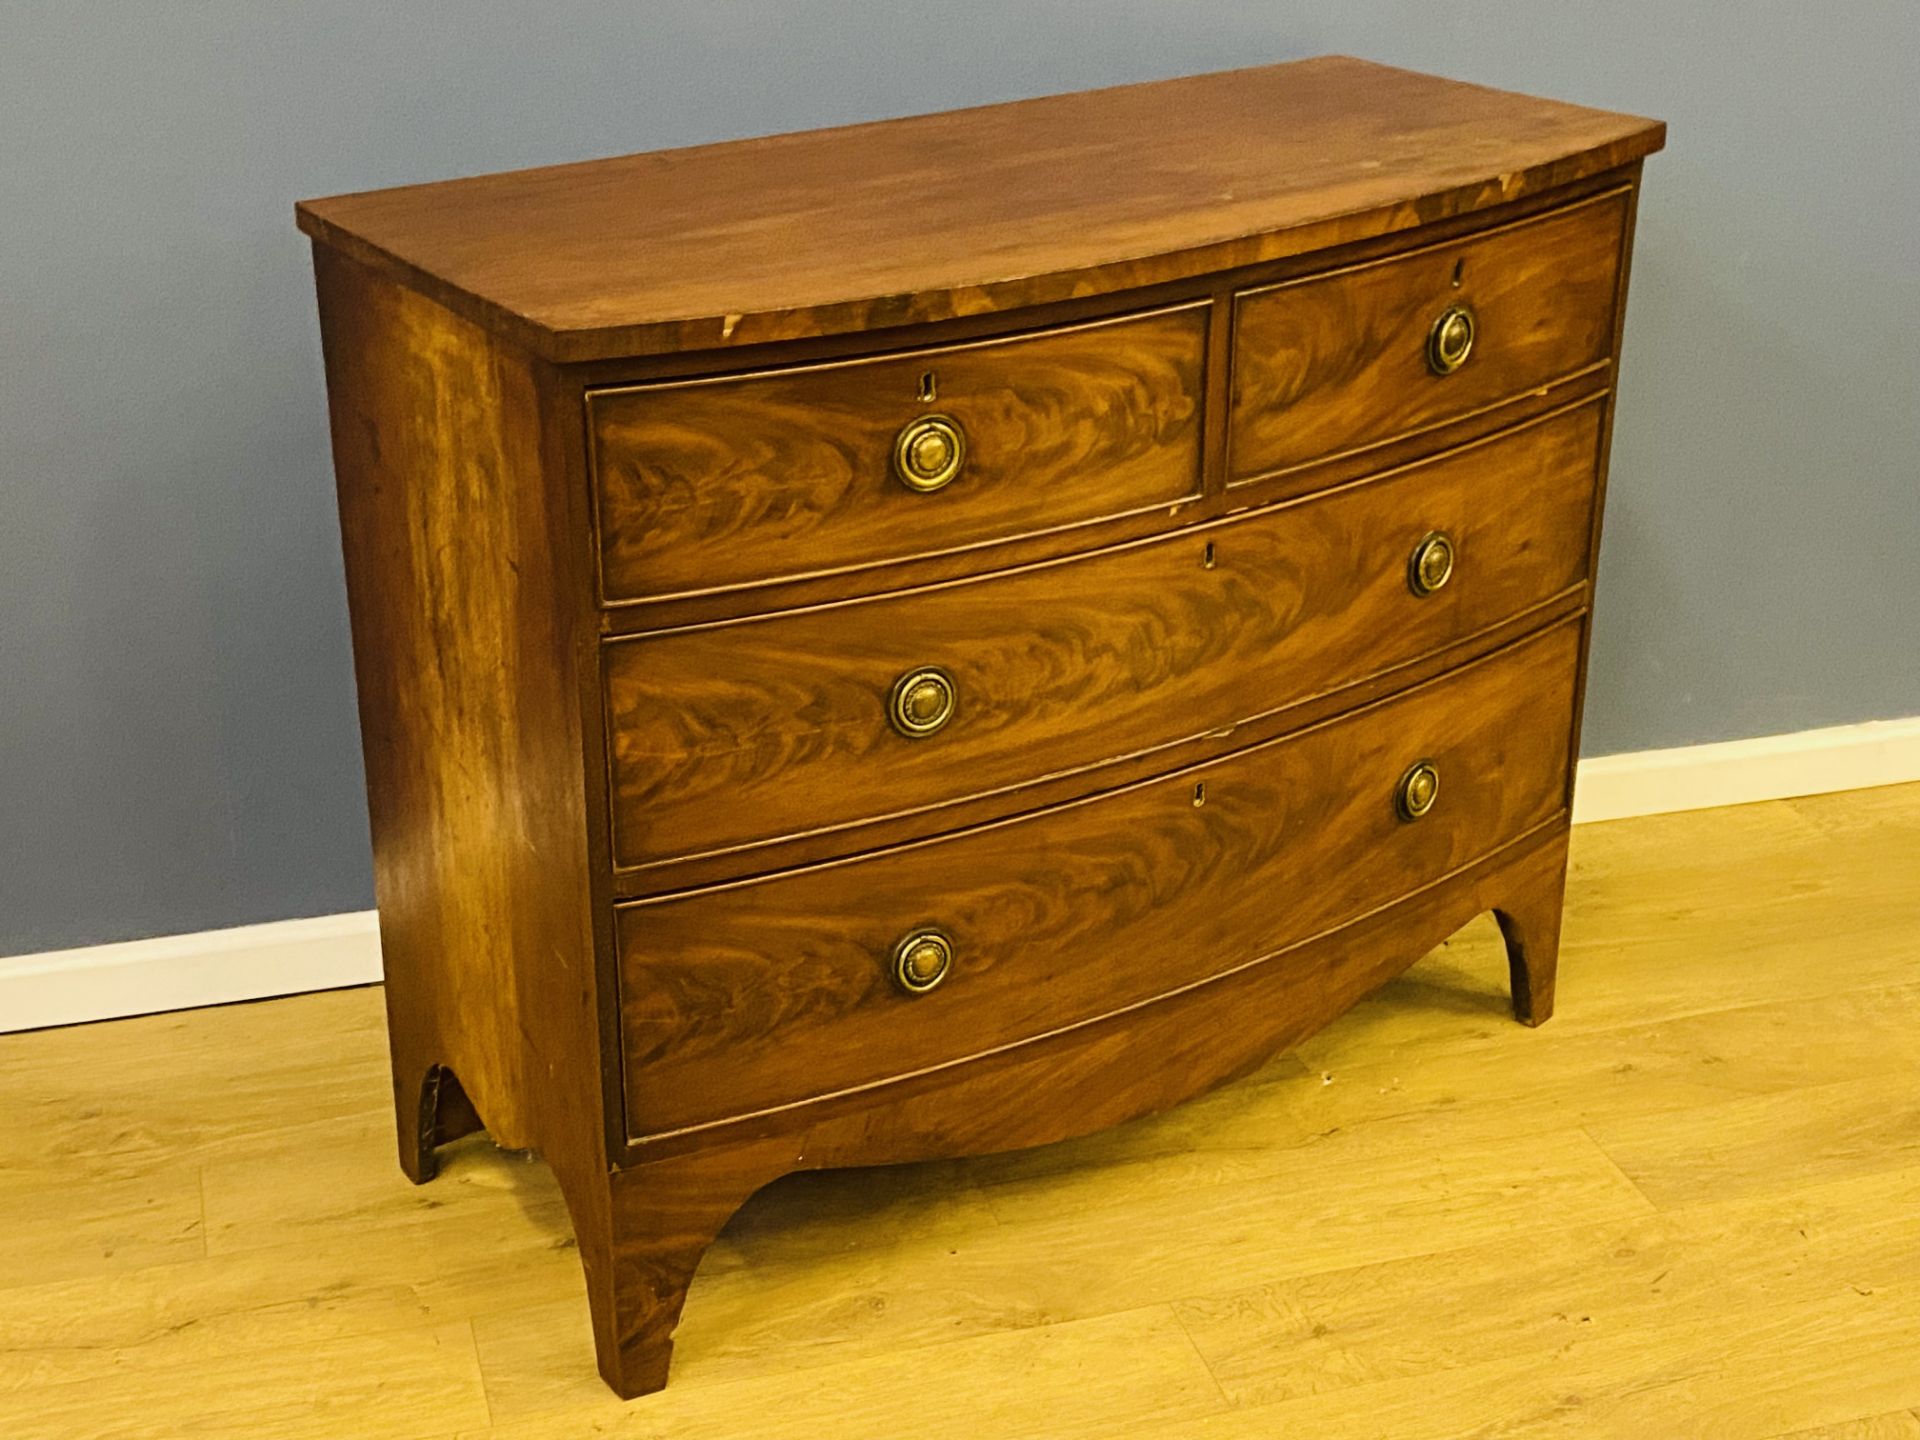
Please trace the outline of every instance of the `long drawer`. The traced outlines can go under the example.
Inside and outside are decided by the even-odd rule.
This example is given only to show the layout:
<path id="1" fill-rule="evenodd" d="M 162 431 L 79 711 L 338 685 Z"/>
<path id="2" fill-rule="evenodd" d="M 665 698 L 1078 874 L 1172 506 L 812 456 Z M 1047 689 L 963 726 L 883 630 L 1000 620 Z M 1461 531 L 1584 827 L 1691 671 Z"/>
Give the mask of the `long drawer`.
<path id="1" fill-rule="evenodd" d="M 1147 782 L 998 824 L 851 860 L 617 907 L 618 964 L 628 1126 L 639 1137 L 798 1102 L 979 1053 L 1142 1002 L 1257 959 L 1417 890 L 1556 816 L 1565 805 L 1579 622 L 1566 622 L 1426 685 L 1343 718 Z"/>
<path id="2" fill-rule="evenodd" d="M 1005 791 L 1223 731 L 1397 666 L 1508 620 L 1584 579 L 1601 408 L 1596 401 L 1340 492 L 1068 561 L 864 601 L 611 641 L 604 652 L 616 862 L 627 869 L 734 851 Z M 1427 594 L 1409 568 L 1423 543 L 1430 563 L 1453 562 Z M 899 707 L 917 699 L 927 708 L 918 720 Z"/>
<path id="3" fill-rule="evenodd" d="M 1619 262 L 1628 212 L 1629 192 L 1617 190 L 1529 219 L 1394 257 L 1240 293 L 1235 300 L 1229 454 L 1230 484 L 1247 483 L 1323 460 L 1386 444 L 1486 410 L 1603 365 L 1611 354 Z"/>
<path id="4" fill-rule="evenodd" d="M 603 599 L 610 604 L 717 591 L 862 568 L 1078 526 L 1193 500 L 1201 490 L 1200 441 L 1208 308 L 1195 304 L 1004 339 L 735 376 L 595 390 L 587 398 Z"/>

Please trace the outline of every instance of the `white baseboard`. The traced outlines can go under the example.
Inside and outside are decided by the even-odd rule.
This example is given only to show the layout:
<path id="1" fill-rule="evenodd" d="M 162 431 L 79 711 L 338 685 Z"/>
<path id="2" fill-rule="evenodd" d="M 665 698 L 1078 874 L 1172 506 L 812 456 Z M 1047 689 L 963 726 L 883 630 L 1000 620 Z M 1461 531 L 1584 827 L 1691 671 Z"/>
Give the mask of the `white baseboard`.
<path id="1" fill-rule="evenodd" d="M 382 976 L 376 912 L 362 911 L 0 959 L 0 1033 L 379 982 Z M 1920 780 L 1920 716 L 1722 743 L 1591 758 L 1578 766 L 1573 817 L 1577 824 Z"/>
<path id="2" fill-rule="evenodd" d="M 382 974 L 376 911 L 362 911 L 160 937 L 0 959 L 0 1033 L 204 1006 L 379 982 Z"/>
<path id="3" fill-rule="evenodd" d="M 1577 824 L 1920 781 L 1920 720 L 1920 716 L 1693 746 L 1582 759 L 1577 770 L 1572 820 Z"/>

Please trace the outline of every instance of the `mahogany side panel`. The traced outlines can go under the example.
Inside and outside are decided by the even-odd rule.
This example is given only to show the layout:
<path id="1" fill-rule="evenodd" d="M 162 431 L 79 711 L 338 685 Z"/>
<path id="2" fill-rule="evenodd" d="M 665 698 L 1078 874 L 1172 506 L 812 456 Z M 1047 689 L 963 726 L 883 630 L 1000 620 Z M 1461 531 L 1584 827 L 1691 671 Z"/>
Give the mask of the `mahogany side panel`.
<path id="1" fill-rule="evenodd" d="M 560 490 L 527 483 L 553 461 L 553 384 L 543 369 L 447 310 L 322 246 L 315 257 L 366 772 L 402 1167 L 417 1181 L 433 1173 L 432 1146 L 482 1122 L 506 1147 L 537 1147 L 573 1179 L 606 1170 L 606 1118 L 597 1065 L 597 992 L 579 681 L 578 518 Z"/>
<path id="2" fill-rule="evenodd" d="M 1578 626 L 1564 625 L 1434 684 L 1313 730 L 1061 809 L 846 862 L 622 906 L 617 915 L 628 1122 L 637 1137 L 696 1126 L 832 1093 L 1003 1046 L 1133 1005 L 1247 962 L 1427 884 L 1561 813 Z M 897 940 L 929 924 L 951 937 L 952 973 L 931 993 L 910 996 L 894 986 L 887 962 Z M 1396 812 L 1396 784 L 1422 759 L 1439 767 L 1443 791 L 1431 813 L 1411 823 Z"/>
<path id="3" fill-rule="evenodd" d="M 1623 188 L 1529 220 L 1384 260 L 1244 293 L 1236 299 L 1229 470 L 1232 484 L 1258 479 L 1354 450 L 1370 449 L 1504 403 L 1607 362 L 1611 353 L 1615 274 L 1631 192 Z M 1465 362 L 1450 374 L 1437 374 L 1428 361 L 1428 335 L 1443 313 L 1458 305 L 1472 310 L 1477 330 Z"/>
<path id="4" fill-rule="evenodd" d="M 1164 509 L 1200 498 L 1200 432 L 1208 306 L 1194 305 L 995 341 L 714 379 L 591 391 L 587 401 L 593 445 L 603 599 L 611 603 L 699 594 L 861 569 Z M 932 494 L 912 491 L 892 473 L 894 444 L 902 428 L 930 413 L 948 417 L 964 431 L 966 450 L 959 476 Z"/>
<path id="5" fill-rule="evenodd" d="M 1210 736 L 1217 751 L 1257 719 L 1416 659 L 1503 623 L 1582 582 L 1601 409 L 1595 400 L 1546 420 L 1308 503 L 1281 505 L 1161 540 L 979 580 L 717 627 L 662 632 L 607 644 L 604 661 L 616 863 L 639 868 L 717 852 L 757 865 L 756 847 L 908 814 L 938 824 L 934 809 L 991 794 L 1001 814 L 1029 803 L 1020 792 L 1040 780 L 1087 771 Z M 906 738 L 888 723 L 887 700 L 897 677 L 930 664 L 946 670 L 958 690 L 954 717 L 933 736 Z M 1427 533 L 1447 532 L 1458 554 L 1454 574 L 1438 592 L 1418 597 L 1408 585 L 1408 558 Z"/>

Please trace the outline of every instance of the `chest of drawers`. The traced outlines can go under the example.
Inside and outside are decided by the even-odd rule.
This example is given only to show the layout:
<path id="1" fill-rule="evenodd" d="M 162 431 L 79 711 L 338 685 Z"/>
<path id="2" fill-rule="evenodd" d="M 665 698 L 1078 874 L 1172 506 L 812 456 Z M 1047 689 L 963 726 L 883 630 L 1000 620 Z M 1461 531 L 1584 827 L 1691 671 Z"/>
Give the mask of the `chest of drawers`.
<path id="1" fill-rule="evenodd" d="M 1304 1036 L 1486 909 L 1505 931 L 1519 1018 L 1537 1024 L 1551 1009 L 1593 571 L 1639 165 L 1664 139 L 1660 124 L 1332 58 L 928 117 L 313 201 L 297 212 L 314 245 L 370 801 L 403 1168 L 429 1179 L 436 1146 L 480 1126 L 554 1166 L 579 1235 L 602 1373 L 625 1396 L 664 1384 L 672 1330 L 701 1254 L 737 1205 L 781 1173 L 1027 1147 L 1152 1112 L 1236 1076 Z"/>

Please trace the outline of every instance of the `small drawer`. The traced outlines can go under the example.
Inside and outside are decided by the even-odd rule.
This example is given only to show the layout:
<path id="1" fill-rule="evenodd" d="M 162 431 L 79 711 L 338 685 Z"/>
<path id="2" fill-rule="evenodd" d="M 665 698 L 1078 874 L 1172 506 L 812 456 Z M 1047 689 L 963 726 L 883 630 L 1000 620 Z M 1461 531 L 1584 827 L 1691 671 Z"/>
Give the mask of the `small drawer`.
<path id="1" fill-rule="evenodd" d="M 1306 731 L 1081 802 L 861 858 L 617 907 L 616 922 L 625 1085 L 630 1134 L 656 1135 L 794 1103 L 976 1055 L 1157 998 L 1327 931 L 1434 882 L 1559 815 L 1565 803 L 1579 627 L 1571 621 L 1393 699 Z"/>
<path id="2" fill-rule="evenodd" d="M 1543 215 L 1418 251 L 1239 294 L 1235 302 L 1230 420 L 1229 484 L 1243 484 L 1389 443 L 1485 411 L 1604 364 L 1611 355 L 1617 275 L 1630 193 L 1617 190 Z"/>
<path id="3" fill-rule="evenodd" d="M 1371 677 L 1504 623 L 1583 580 L 1603 406 L 1596 400 L 1364 483 L 1183 532 L 1019 570 L 848 603 L 612 640 L 602 649 L 616 864 L 630 870 L 753 848 L 900 815 L 927 814 L 942 806 L 995 794 L 1017 809 L 1020 787 L 1195 741 Z"/>
<path id="4" fill-rule="evenodd" d="M 587 400 L 604 601 L 610 604 L 691 595 L 878 566 L 1130 515 L 1196 498 L 1201 490 L 1200 436 L 1207 310 L 1198 304 L 1013 338 L 745 375 L 591 391 Z"/>

